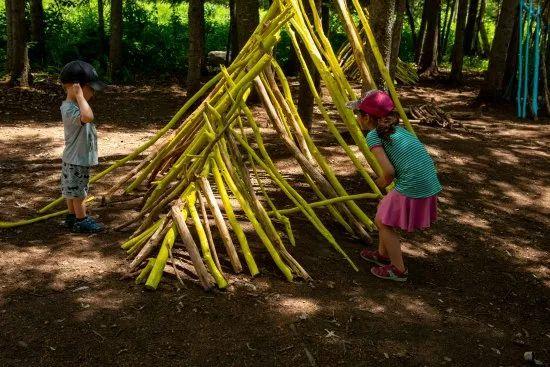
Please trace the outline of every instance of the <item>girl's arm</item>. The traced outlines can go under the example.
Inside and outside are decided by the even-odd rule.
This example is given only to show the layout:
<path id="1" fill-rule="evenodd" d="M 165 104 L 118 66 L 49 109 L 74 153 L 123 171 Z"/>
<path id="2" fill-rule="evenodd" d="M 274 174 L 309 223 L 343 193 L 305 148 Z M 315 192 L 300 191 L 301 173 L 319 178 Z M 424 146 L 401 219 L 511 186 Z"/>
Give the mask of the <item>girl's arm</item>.
<path id="1" fill-rule="evenodd" d="M 377 146 L 372 148 L 372 151 L 379 163 L 382 169 L 382 176 L 378 177 L 376 181 L 377 186 L 381 188 L 385 188 L 393 182 L 395 176 L 395 172 L 394 168 L 392 164 L 389 160 L 382 146 Z"/>

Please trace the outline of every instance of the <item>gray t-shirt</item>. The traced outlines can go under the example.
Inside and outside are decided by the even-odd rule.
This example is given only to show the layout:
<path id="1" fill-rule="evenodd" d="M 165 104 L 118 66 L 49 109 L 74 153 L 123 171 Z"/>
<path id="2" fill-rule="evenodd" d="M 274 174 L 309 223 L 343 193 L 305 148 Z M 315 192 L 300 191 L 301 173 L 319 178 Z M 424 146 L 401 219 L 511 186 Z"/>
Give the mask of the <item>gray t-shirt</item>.
<path id="1" fill-rule="evenodd" d="M 94 123 L 82 123 L 80 117 L 80 111 L 78 106 L 75 102 L 64 100 L 60 108 L 64 127 L 65 146 L 62 158 L 64 162 L 71 164 L 82 166 L 93 166 L 98 164 L 97 133 Z"/>

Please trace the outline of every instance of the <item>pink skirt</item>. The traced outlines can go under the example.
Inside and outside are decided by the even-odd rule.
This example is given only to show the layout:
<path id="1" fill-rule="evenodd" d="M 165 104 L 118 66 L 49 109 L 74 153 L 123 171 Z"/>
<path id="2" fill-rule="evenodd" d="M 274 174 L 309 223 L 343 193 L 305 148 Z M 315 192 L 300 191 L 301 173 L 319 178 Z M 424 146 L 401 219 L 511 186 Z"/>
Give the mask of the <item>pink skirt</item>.
<path id="1" fill-rule="evenodd" d="M 429 228 L 432 223 L 436 221 L 437 217 L 437 195 L 425 198 L 410 198 L 394 190 L 393 190 L 381 200 L 375 217 L 383 224 L 395 228 L 399 228 L 408 232 Z"/>

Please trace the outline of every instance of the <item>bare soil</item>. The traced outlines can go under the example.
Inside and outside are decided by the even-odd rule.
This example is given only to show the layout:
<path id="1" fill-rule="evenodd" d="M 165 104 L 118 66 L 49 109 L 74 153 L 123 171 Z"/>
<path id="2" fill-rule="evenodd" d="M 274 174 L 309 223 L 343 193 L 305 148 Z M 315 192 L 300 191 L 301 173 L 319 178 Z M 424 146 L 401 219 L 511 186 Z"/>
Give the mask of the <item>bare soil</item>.
<path id="1" fill-rule="evenodd" d="M 314 279 L 311 284 L 285 282 L 262 249 L 255 249 L 262 274 L 255 279 L 226 271 L 232 284 L 227 291 L 206 293 L 190 281 L 184 288 L 167 275 L 156 292 L 150 292 L 122 277 L 126 272 L 126 257 L 117 244 L 129 234 L 114 231 L 88 236 L 68 233 L 56 219 L 0 232 L 0 366 L 166 366 L 170 365 L 211 366 L 524 366 L 523 352 L 534 351 L 538 358 L 550 364 L 550 174 L 550 128 L 548 121 L 528 122 L 514 120 L 511 107 L 485 106 L 480 117 L 467 123 L 466 129 L 450 130 L 417 126 L 417 131 L 436 161 L 444 188 L 440 202 L 440 220 L 431 230 L 402 237 L 411 278 L 404 285 L 375 279 L 357 253 L 363 245 L 345 235 L 325 212 L 321 216 L 361 270 L 355 273 L 299 214 L 292 218 L 297 244 L 291 251 Z M 57 195 L 63 134 L 58 111 L 63 95 L 52 82 L 44 82 L 29 90 L 10 90 L 0 85 L 0 218 L 5 221 L 25 218 Z M 99 119 L 101 169 L 131 151 L 167 122 L 185 101 L 185 91 L 177 87 L 142 86 L 113 87 L 92 104 Z M 477 79 L 471 79 L 468 86 L 458 89 L 434 82 L 400 89 L 405 105 L 424 103 L 432 99 L 446 111 L 473 111 Z M 366 192 L 367 188 L 319 121 L 313 134 L 351 193 Z M 92 214 L 111 227 L 133 212 L 129 209 L 94 209 Z M 301 180 L 296 164 L 281 150 L 275 156 L 286 176 L 298 186 Z M 124 170 L 91 189 L 97 193 L 114 181 Z M 275 153 L 279 145 L 274 134 L 266 130 Z M 374 203 L 363 203 L 367 214 L 374 216 Z M 275 193 L 280 208 L 288 202 Z"/>

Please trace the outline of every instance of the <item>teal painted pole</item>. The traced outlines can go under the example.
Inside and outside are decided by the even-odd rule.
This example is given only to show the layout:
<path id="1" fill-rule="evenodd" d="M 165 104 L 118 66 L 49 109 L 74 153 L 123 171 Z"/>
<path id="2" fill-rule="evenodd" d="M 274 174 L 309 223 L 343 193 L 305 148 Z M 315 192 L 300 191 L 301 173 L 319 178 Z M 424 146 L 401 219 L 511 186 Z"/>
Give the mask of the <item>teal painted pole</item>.
<path id="1" fill-rule="evenodd" d="M 537 118 L 538 112 L 538 94 L 539 80 L 540 58 L 540 47 L 541 25 L 541 8 L 539 5 L 536 9 L 535 20 L 536 24 L 535 29 L 534 56 L 533 75 L 532 98 L 532 108 L 533 116 Z"/>
<path id="2" fill-rule="evenodd" d="M 523 4 L 523 0 L 519 0 L 519 40 L 518 63 L 518 80 L 517 103 L 517 108 L 516 115 L 521 118 L 521 98 L 522 94 L 521 92 L 523 85 L 523 9 L 524 5 Z"/>
<path id="3" fill-rule="evenodd" d="M 525 49 L 524 53 L 525 57 L 524 70 L 524 81 L 522 107 L 521 117 L 524 118 L 527 116 L 527 107 L 529 79 L 529 51 L 530 35 L 532 27 L 531 23 L 532 5 L 532 0 L 529 0 L 529 7 L 525 14 L 527 14 L 525 24 L 526 22 L 525 41 Z"/>

